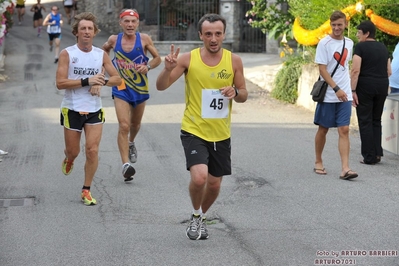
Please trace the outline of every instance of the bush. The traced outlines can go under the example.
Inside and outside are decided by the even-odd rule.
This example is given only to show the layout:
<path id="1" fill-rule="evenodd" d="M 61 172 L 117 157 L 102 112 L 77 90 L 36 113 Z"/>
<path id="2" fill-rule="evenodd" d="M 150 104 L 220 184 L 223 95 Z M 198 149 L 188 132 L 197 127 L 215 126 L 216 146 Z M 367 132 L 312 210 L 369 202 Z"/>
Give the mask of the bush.
<path id="1" fill-rule="evenodd" d="M 272 91 L 271 96 L 279 100 L 289 103 L 295 103 L 298 97 L 298 80 L 302 73 L 302 66 L 311 61 L 299 54 L 294 55 L 288 56 L 281 69 L 277 73 L 274 82 Z"/>
<path id="2" fill-rule="evenodd" d="M 2 45 L 3 40 L 6 33 L 11 29 L 13 22 L 12 17 L 14 5 L 15 0 L 0 0 L 0 45 Z"/>

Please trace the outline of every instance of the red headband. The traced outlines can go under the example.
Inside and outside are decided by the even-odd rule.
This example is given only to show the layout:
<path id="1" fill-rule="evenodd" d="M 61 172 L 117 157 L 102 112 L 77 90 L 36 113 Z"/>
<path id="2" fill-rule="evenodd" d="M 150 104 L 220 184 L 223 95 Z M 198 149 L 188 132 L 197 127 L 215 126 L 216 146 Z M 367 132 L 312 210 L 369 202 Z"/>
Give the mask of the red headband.
<path id="1" fill-rule="evenodd" d="M 132 10 L 128 10 L 124 11 L 124 12 L 120 14 L 120 18 L 123 18 L 125 16 L 135 16 L 138 20 L 139 18 L 139 14 L 136 12 Z"/>

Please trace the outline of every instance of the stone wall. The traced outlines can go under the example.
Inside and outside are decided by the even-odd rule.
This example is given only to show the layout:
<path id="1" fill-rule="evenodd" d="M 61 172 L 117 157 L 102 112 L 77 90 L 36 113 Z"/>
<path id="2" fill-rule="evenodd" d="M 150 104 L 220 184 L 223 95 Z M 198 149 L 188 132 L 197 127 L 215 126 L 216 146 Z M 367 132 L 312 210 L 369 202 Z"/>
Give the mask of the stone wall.
<path id="1" fill-rule="evenodd" d="M 78 9 L 86 11 L 91 12 L 97 16 L 98 26 L 99 24 L 100 29 L 110 33 L 111 34 L 115 34 L 120 31 L 118 15 L 122 9 L 123 5 L 123 0 L 113 0 L 114 5 L 110 9 L 108 6 L 108 1 L 104 0 L 78 0 Z"/>
<path id="2" fill-rule="evenodd" d="M 226 41 L 231 43 L 231 48 L 232 52 L 239 51 L 239 47 L 240 45 L 239 43 L 241 34 L 240 31 L 241 28 L 239 24 L 239 20 L 240 10 L 239 11 L 240 6 L 238 2 L 235 0 L 220 0 L 220 15 L 224 17 L 226 20 L 226 35 L 225 39 Z"/>

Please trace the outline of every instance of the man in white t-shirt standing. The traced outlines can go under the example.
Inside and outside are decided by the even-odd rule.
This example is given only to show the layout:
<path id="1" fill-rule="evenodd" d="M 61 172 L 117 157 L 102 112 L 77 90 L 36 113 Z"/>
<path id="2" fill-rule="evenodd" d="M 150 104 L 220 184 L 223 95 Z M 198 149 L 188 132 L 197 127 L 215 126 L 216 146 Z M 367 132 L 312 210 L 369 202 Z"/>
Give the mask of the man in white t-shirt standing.
<path id="1" fill-rule="evenodd" d="M 349 164 L 349 153 L 350 149 L 349 134 L 349 127 L 352 108 L 352 97 L 348 61 L 352 58 L 353 42 L 350 38 L 345 38 L 344 33 L 347 23 L 346 17 L 344 13 L 340 11 L 334 11 L 330 17 L 330 24 L 332 29 L 332 33 L 320 40 L 317 46 L 315 60 L 319 67 L 319 71 L 322 79 L 326 81 L 329 85 L 323 102 L 317 104 L 314 119 L 314 124 L 318 125 L 318 130 L 315 137 L 315 153 L 316 157 L 314 171 L 316 174 L 327 175 L 322 158 L 322 153 L 326 142 L 326 138 L 329 128 L 337 127 L 339 136 L 338 147 L 341 159 L 342 168 L 339 177 L 345 180 L 356 178 L 358 174 L 350 169 Z M 333 76 L 331 76 L 338 63 L 338 66 Z"/>

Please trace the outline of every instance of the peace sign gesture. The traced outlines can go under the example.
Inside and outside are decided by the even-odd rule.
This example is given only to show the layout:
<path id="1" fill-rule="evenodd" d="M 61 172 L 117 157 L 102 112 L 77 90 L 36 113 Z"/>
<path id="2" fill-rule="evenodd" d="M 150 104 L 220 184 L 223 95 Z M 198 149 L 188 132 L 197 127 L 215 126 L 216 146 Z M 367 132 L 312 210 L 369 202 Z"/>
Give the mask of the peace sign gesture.
<path id="1" fill-rule="evenodd" d="M 173 70 L 177 65 L 177 59 L 180 51 L 180 47 L 177 48 L 175 53 L 174 49 L 175 50 L 174 44 L 171 44 L 170 54 L 168 54 L 165 58 L 165 68 L 169 71 Z"/>

